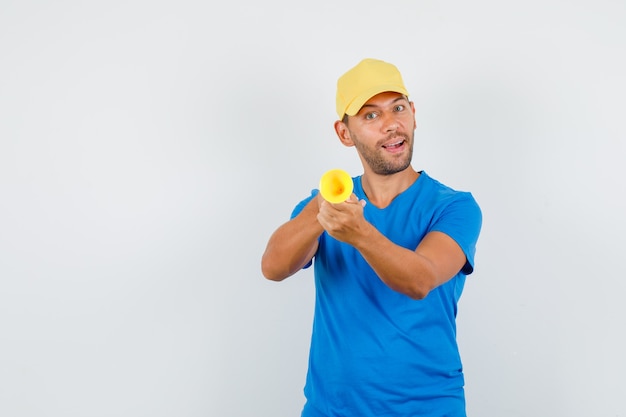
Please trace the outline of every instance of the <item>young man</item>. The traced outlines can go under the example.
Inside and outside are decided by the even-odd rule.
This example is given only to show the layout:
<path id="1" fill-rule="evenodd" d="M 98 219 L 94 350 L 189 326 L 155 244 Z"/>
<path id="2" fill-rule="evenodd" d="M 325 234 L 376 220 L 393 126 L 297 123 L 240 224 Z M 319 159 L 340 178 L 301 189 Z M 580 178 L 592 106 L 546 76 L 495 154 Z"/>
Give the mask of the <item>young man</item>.
<path id="1" fill-rule="evenodd" d="M 290 220 L 278 228 L 270 238 L 262 260 L 262 273 L 270 280 L 281 281 L 314 262 L 316 302 L 305 395 L 307 400 L 302 413 L 303 417 L 373 416 L 403 416 L 465 417 L 464 379 L 456 339 L 455 321 L 458 301 L 467 276 L 473 271 L 475 248 L 481 226 L 481 211 L 470 193 L 456 191 L 440 183 L 422 171 L 416 172 L 411 166 L 416 124 L 414 103 L 410 101 L 400 73 L 394 65 L 379 60 L 365 59 L 340 77 L 337 84 L 337 112 L 339 119 L 334 126 L 339 140 L 346 146 L 355 147 L 363 166 L 363 175 L 353 178 L 354 192 L 346 202 L 334 204 L 325 201 L 317 191 L 297 205 Z"/>

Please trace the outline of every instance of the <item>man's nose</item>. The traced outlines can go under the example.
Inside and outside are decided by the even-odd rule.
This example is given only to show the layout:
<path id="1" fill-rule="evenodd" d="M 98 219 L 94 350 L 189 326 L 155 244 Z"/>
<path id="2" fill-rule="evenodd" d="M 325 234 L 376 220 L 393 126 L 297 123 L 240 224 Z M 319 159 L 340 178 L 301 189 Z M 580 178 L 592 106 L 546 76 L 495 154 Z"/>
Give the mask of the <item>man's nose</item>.
<path id="1" fill-rule="evenodd" d="M 388 132 L 397 130 L 398 126 L 398 122 L 397 119 L 393 113 L 384 113 L 382 117 L 383 119 L 383 127 L 384 131 Z"/>

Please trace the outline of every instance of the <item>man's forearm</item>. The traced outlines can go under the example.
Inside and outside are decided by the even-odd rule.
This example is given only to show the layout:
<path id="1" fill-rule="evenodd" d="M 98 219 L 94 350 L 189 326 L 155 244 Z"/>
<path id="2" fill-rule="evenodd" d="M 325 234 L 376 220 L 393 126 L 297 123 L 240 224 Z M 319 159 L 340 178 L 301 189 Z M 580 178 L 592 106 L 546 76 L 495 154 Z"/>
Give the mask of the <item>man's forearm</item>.
<path id="1" fill-rule="evenodd" d="M 317 220 L 318 202 L 314 198 L 298 216 L 279 227 L 270 238 L 262 258 L 262 273 L 269 280 L 280 281 L 292 275 L 298 271 L 310 261 L 316 252 L 318 243 L 317 239 L 324 230 Z"/>

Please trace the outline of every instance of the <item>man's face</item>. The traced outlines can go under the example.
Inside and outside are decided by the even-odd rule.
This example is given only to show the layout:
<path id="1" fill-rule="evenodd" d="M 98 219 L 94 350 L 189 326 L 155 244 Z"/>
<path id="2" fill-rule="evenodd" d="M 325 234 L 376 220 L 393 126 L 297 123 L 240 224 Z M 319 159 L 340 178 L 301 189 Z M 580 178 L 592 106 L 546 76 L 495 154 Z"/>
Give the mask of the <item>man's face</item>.
<path id="1" fill-rule="evenodd" d="M 377 95 L 368 100 L 355 116 L 349 117 L 346 127 L 349 139 L 356 148 L 365 168 L 369 167 L 373 173 L 380 175 L 391 175 L 404 170 L 410 166 L 413 150 L 415 123 L 413 103 L 400 93 L 386 92 Z"/>

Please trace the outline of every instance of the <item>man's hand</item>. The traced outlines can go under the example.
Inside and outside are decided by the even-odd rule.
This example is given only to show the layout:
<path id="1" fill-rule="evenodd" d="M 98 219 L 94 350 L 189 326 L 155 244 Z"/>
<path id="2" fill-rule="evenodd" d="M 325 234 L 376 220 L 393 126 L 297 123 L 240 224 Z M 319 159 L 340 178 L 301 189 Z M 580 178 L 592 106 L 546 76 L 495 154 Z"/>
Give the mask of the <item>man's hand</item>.
<path id="1" fill-rule="evenodd" d="M 340 241 L 354 245 L 357 240 L 365 235 L 367 229 L 371 226 L 364 217 L 362 208 L 366 205 L 364 200 L 359 201 L 356 195 L 352 194 L 346 202 L 337 204 L 332 204 L 320 198 L 319 212 L 317 216 L 318 221 L 330 236 Z"/>

